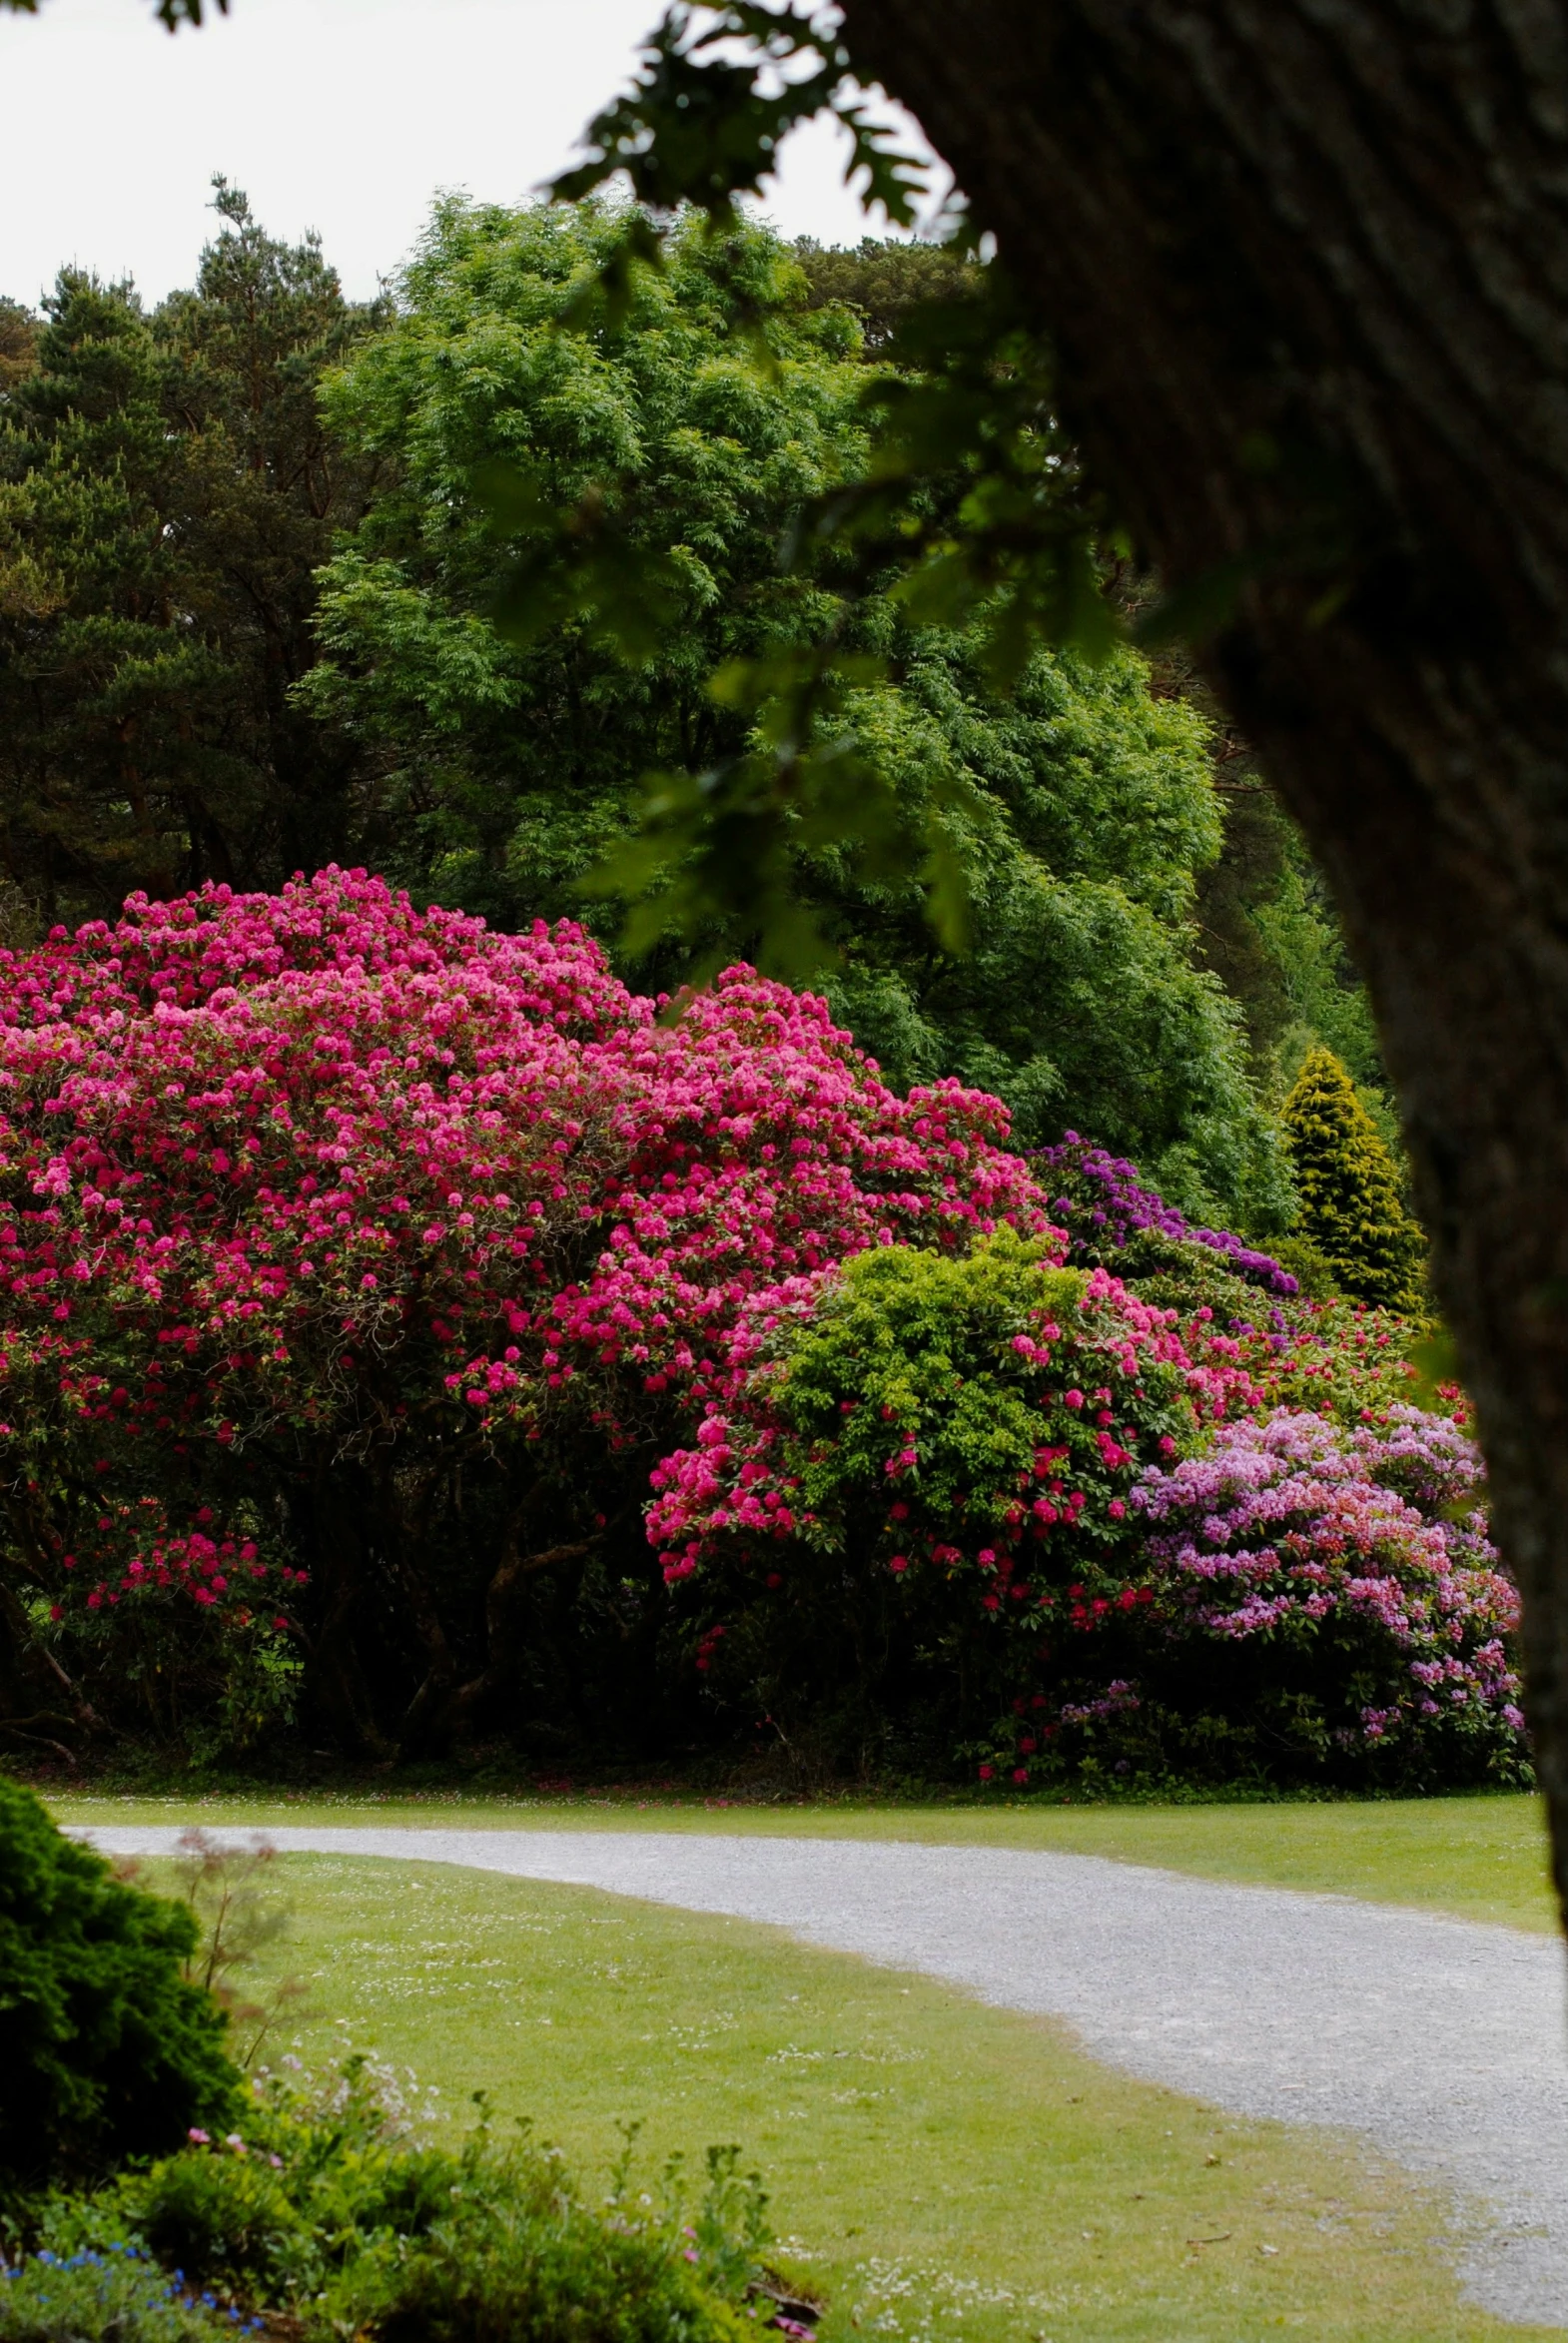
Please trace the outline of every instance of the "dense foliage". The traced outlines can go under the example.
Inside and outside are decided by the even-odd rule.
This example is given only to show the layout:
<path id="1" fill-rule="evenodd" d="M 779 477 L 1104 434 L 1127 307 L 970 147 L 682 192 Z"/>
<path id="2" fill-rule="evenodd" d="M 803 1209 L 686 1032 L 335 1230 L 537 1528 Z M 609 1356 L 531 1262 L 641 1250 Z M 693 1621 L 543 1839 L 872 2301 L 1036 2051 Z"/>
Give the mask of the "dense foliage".
<path id="1" fill-rule="evenodd" d="M 734 2343 L 756 2329 L 741 2308 L 766 2233 L 759 2182 L 736 2171 L 736 2151 L 710 2151 L 706 2191 L 694 2205 L 668 2180 L 660 2205 L 630 2186 L 628 2154 L 603 2205 L 584 2200 L 556 2150 L 493 2141 L 483 2118 L 455 2153 L 421 2140 L 406 2096 L 390 2071 L 355 2057 L 320 2078 L 284 2073 L 262 2077 L 241 2131 L 221 2139 L 199 2135 L 143 2178 L 129 2177 L 103 2211 L 159 2257 L 209 2287 L 231 2288 L 302 2320 L 312 2338 L 359 2332 L 405 2343 L 483 2342 L 546 2343 L 584 2332 L 612 2343 Z"/>
<path id="2" fill-rule="evenodd" d="M 9 1712 L 24 1727 L 32 1679 L 90 1723 L 93 1702 L 166 1733 L 218 1687 L 235 1740 L 304 1656 L 317 1715 L 352 1746 L 444 1740 L 516 1693 L 634 1720 L 655 1697 L 638 1507 L 647 1468 L 724 1373 L 743 1308 L 759 1294 L 880 1241 L 957 1246 L 1006 1215 L 1043 1225 L 1038 1196 L 995 1101 L 949 1084 L 895 1098 L 816 1001 L 733 970 L 669 1027 L 617 981 L 578 929 L 495 935 L 472 918 L 415 910 L 377 881 L 330 872 L 272 898 L 218 890 L 168 906 L 133 900 L 125 917 L 0 963 L 1 1246 Z"/>
<path id="3" fill-rule="evenodd" d="M 710 2149 L 705 2188 L 694 2202 L 668 2167 L 659 2201 L 632 2181 L 630 2150 L 616 2168 L 607 2200 L 589 2203 L 554 2150 L 495 2143 L 482 2119 L 455 2152 L 433 2147 L 418 2131 L 407 2091 L 388 2068 L 353 2054 L 314 2077 L 287 2058 L 285 2074 L 264 2074 L 226 2135 L 195 2125 L 178 2151 L 86 2198 L 58 2198 L 36 2209 L 28 2225 L 37 2248 L 0 2278 L 0 2337 L 7 2343 L 217 2343 L 221 2335 L 279 2325 L 316 2343 L 349 2333 L 393 2343 L 551 2343 L 582 2334 L 609 2343 L 739 2343 L 776 2315 L 757 2256 L 768 2237 L 758 2176 L 739 2173 L 735 2149 Z"/>
<path id="4" fill-rule="evenodd" d="M 824 1763 L 931 1765 L 944 1739 L 978 1753 L 981 1779 L 1033 1780 L 1104 1774 L 1415 1785 L 1525 1778 L 1521 1719 L 1508 1647 L 1518 1605 L 1486 1539 L 1477 1451 L 1458 1425 L 1407 1406 L 1353 1407 L 1354 1427 L 1277 1404 L 1321 1313 L 1307 1303 L 1289 1334 L 1192 1308 L 1180 1319 L 1105 1273 L 1060 1269 L 1005 1234 L 955 1261 L 901 1248 L 866 1254 L 762 1322 L 759 1355 L 709 1407 L 696 1444 L 657 1468 L 649 1527 L 685 1600 L 699 1668 L 736 1708 L 760 1706 L 787 1743 L 815 1737 Z M 1352 1396 L 1367 1398 L 1376 1367 L 1366 1365 Z"/>
<path id="5" fill-rule="evenodd" d="M 1421 1309 L 1421 1272 L 1425 1248 L 1421 1229 L 1402 1204 L 1396 1168 L 1343 1067 L 1329 1050 L 1318 1048 L 1308 1053 L 1284 1107 L 1282 1119 L 1299 1198 L 1300 1224 L 1305 1236 L 1328 1261 L 1344 1290 L 1358 1299 L 1412 1312 Z"/>
<path id="6" fill-rule="evenodd" d="M 315 568 L 364 506 L 374 474 L 333 444 L 316 409 L 319 379 L 376 320 L 348 303 L 316 244 L 288 247 L 262 234 L 242 196 L 219 183 L 220 234 L 204 255 L 197 286 L 146 313 L 133 289 L 65 270 L 36 331 L 0 339 L 0 868 L 11 890 L 11 926 L 114 911 L 129 888 L 170 895 L 205 879 L 268 885 L 339 850 L 356 774 L 351 746 L 297 708 L 290 694 L 314 659 Z"/>
<path id="7" fill-rule="evenodd" d="M 164 2151 L 177 2144 L 191 2124 L 225 2123 L 238 2103 L 238 2079 L 223 2047 L 225 2018 L 211 1998 L 181 1975 L 197 1932 L 185 1907 L 149 1897 L 118 1882 L 103 1859 L 62 1836 L 32 1793 L 0 1776 L 0 2192 L 103 2173 L 124 2158 Z"/>
<path id="8" fill-rule="evenodd" d="M 592 278 L 624 231 L 618 215 L 559 207 L 516 213 L 444 203 L 405 280 L 402 313 L 335 381 L 328 413 L 342 442 L 392 480 L 323 576 L 323 659 L 301 696 L 357 739 L 381 775 L 368 849 L 395 878 L 508 924 L 579 908 L 578 883 L 634 829 L 650 767 L 670 835 L 620 855 L 620 884 L 640 901 L 632 936 L 654 983 L 752 947 L 762 924 L 794 921 L 796 966 L 829 966 L 834 1006 L 899 1085 L 948 1073 L 996 1091 L 1037 1137 L 1076 1117 L 1107 1141 L 1140 1151 L 1194 1207 L 1278 1217 L 1288 1208 L 1280 1163 L 1250 1088 L 1241 1022 L 1213 979 L 1195 968 L 1189 920 L 1195 878 L 1220 846 L 1202 725 L 1179 698 L 1153 696 L 1145 662 L 1124 650 L 1098 664 L 1043 652 L 1000 694 L 972 632 L 919 624 L 889 595 L 844 600 L 835 560 L 781 569 L 779 549 L 801 509 L 856 478 L 867 462 L 866 374 L 855 313 L 821 297 L 832 281 L 760 230 L 675 235 L 662 274 L 640 273 L 613 314 L 591 300 Z M 723 849 L 746 894 L 726 911 L 691 895 L 680 811 L 776 749 L 793 678 L 821 635 L 846 628 L 854 656 L 812 719 L 810 748 L 856 772 L 862 812 L 853 836 L 821 836 L 806 807 L 774 851 L 760 821 L 736 806 Z M 926 885 L 940 874 L 966 912 L 973 951 L 933 943 Z M 501 558 L 512 561 L 507 640 L 488 625 Z"/>

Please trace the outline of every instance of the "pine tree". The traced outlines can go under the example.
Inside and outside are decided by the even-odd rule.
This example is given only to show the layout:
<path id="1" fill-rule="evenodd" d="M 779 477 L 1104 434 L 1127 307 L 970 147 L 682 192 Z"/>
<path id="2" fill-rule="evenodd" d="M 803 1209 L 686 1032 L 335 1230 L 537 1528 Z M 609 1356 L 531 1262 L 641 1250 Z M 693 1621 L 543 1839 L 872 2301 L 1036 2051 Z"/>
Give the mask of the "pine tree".
<path id="1" fill-rule="evenodd" d="M 1342 1288 L 1356 1299 L 1406 1311 L 1421 1309 L 1422 1230 L 1400 1201 L 1396 1168 L 1340 1061 L 1325 1047 L 1309 1051 L 1283 1109 L 1283 1121 L 1300 1202 L 1299 1233 L 1329 1261 Z"/>
<path id="2" fill-rule="evenodd" d="M 0 298 L 0 406 L 4 403 L 9 389 L 30 370 L 35 360 L 38 327 L 36 319 L 22 306 L 8 299 Z"/>
<path id="3" fill-rule="evenodd" d="M 219 231 L 203 256 L 197 287 L 147 312 L 133 289 L 65 270 L 39 321 L 0 303 L 0 878 L 45 924 L 111 913 L 132 887 L 165 896 L 213 878 L 255 888 L 341 855 L 349 841 L 347 809 L 363 759 L 352 744 L 294 706 L 292 691 L 316 657 L 314 575 L 341 529 L 362 517 L 376 466 L 347 459 L 321 422 L 319 383 L 379 321 L 380 311 L 350 305 L 314 240 L 288 247 L 263 233 L 242 194 L 218 182 Z"/>

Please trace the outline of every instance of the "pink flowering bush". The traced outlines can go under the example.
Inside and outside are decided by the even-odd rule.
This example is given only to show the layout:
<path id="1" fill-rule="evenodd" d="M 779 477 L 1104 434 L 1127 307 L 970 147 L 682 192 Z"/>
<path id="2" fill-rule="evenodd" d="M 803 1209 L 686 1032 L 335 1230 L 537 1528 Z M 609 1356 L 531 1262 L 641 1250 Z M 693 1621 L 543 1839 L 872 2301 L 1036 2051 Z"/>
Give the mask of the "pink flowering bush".
<path id="1" fill-rule="evenodd" d="M 617 982 L 594 944 L 571 925 L 506 937 L 463 915 L 418 910 L 365 875 L 330 871 L 265 898 L 213 888 L 0 957 L 0 1463 L 7 1493 L 3 1588 L 20 1684 L 6 1707 L 49 1711 L 54 1734 L 107 1712 L 164 1731 L 228 1701 L 222 1731 L 244 1738 L 246 1712 L 304 1694 L 325 1725 L 362 1748 L 450 1738 L 502 1699 L 625 1706 L 651 1674 L 659 1581 L 642 1566 L 639 1509 L 649 1467 L 731 1382 L 735 1339 L 765 1296 L 870 1247 L 899 1242 L 957 1251 L 1004 1219 L 1047 1225 L 998 1102 L 948 1084 L 898 1100 L 815 999 L 732 969 L 672 1023 Z"/>
<path id="2" fill-rule="evenodd" d="M 294 1715 L 361 1751 L 439 1749 L 502 1720 L 525 1744 L 642 1751 L 757 1724 L 834 1764 L 978 1769 L 1011 1785 L 1099 1767 L 1406 1781 L 1503 1777 L 1523 1765 L 1508 1657 L 1513 1601 L 1486 1542 L 1475 1456 L 1461 1423 L 1404 1408 L 1398 1323 L 1241 1284 L 1216 1251 L 1147 1228 L 1123 1248 L 1136 1279 L 1062 1267 L 1063 1240 L 993 1099 L 946 1084 L 898 1099 L 817 1000 L 733 969 L 678 1014 L 629 992 L 573 926 L 509 937 L 335 870 L 266 898 L 213 889 L 0 958 L 0 1725 L 14 1743 L 70 1746 L 97 1726 L 241 1748 Z"/>
<path id="3" fill-rule="evenodd" d="M 1192 1363 L 1169 1314 L 1143 1305 L 1112 1277 L 1057 1266 L 1060 1239 L 1027 1243 L 1005 1230 L 959 1259 L 901 1246 L 869 1251 L 755 1310 L 732 1394 L 710 1399 L 696 1442 L 657 1466 L 648 1528 L 689 1621 L 697 1667 L 718 1696 L 765 1718 L 793 1744 L 809 1731 L 833 1765 L 865 1759 L 869 1743 L 909 1765 L 940 1766 L 987 1728 L 999 1702 L 1057 1679 L 1066 1655 L 1107 1618 L 1151 1599 L 1130 1582 L 1131 1497 L 1143 1467 L 1192 1446 L 1205 1402 L 1226 1392 L 1225 1374 Z"/>
<path id="4" fill-rule="evenodd" d="M 1302 1407 L 1348 1423 L 1367 1420 L 1409 1399 L 1419 1377 L 1405 1354 L 1424 1328 L 1392 1311 L 1343 1300 L 1324 1301 L 1267 1291 L 1254 1276 L 1242 1276 L 1232 1265 L 1236 1255 L 1155 1224 L 1135 1227 L 1105 1247 L 1105 1264 L 1140 1300 L 1174 1311 L 1189 1348 L 1201 1349 L 1213 1364 L 1228 1361 L 1235 1390 L 1228 1411 L 1265 1413 L 1278 1406 Z M 1073 1249 L 1083 1252 L 1082 1234 Z"/>
<path id="5" fill-rule="evenodd" d="M 1319 1415 L 1277 1410 L 1255 1420 L 1256 1392 L 1205 1311 L 1184 1326 L 1110 1276 L 1060 1267 L 1057 1244 L 1023 1243 L 1005 1229 L 959 1260 L 901 1247 L 872 1251 L 776 1297 L 748 1319 L 732 1393 L 709 1398 L 697 1440 L 656 1467 L 648 1527 L 686 1618 L 693 1665 L 720 1703 L 834 1769 L 858 1762 L 930 1772 L 967 1759 L 972 1777 L 1005 1786 L 1124 1777 L 1412 1785 L 1528 1778 L 1510 1649 L 1518 1606 L 1486 1537 L 1478 1451 L 1453 1421 L 1399 1405 L 1351 1428 Z"/>
<path id="6" fill-rule="evenodd" d="M 1519 1604 L 1487 1538 L 1477 1450 L 1450 1420 L 1403 1406 L 1381 1423 L 1348 1431 L 1315 1414 L 1286 1410 L 1222 1427 L 1203 1452 L 1143 1472 L 1130 1500 L 1144 1531 L 1135 1610 L 1105 1638 L 1101 1687 L 1003 1729 L 993 1764 L 1045 1727 L 1059 1763 L 1189 1773 L 1206 1765 L 1225 1774 L 1405 1787 L 1530 1780 L 1512 1649 Z"/>

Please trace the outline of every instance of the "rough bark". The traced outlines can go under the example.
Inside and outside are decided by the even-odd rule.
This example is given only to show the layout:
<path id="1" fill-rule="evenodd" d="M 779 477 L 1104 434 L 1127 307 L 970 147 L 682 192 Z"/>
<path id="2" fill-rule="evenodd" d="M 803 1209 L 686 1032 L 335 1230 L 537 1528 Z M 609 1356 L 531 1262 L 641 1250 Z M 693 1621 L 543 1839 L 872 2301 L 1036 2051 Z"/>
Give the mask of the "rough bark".
<path id="1" fill-rule="evenodd" d="M 1523 1590 L 1530 1711 L 1551 1812 L 1560 1894 L 1568 1884 L 1568 17 L 1558 0 L 843 0 L 856 61 L 913 107 L 1058 342 L 1066 407 L 1097 474 L 1168 580 L 1179 587 L 1241 563 L 1241 595 L 1204 661 L 1323 861 L 1369 985 L 1412 1146 L 1440 1292 L 1480 1416 L 1502 1546 Z"/>

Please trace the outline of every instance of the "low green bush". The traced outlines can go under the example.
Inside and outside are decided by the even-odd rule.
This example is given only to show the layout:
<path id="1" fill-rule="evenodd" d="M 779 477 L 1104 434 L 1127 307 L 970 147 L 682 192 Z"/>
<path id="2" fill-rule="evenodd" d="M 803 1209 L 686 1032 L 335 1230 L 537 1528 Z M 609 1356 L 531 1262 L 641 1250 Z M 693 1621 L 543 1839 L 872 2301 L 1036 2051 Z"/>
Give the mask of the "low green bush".
<path id="1" fill-rule="evenodd" d="M 0 1776 L 0 2198 L 53 2182 L 101 2175 L 128 2158 L 167 2151 L 194 2125 L 226 2126 L 240 2105 L 239 2079 L 224 2047 L 226 2019 L 210 1995 L 180 1973 L 199 1933 L 187 1909 L 121 1883 L 101 1857 L 63 1836 L 33 1793 Z"/>
<path id="2" fill-rule="evenodd" d="M 102 2252 L 85 2250 L 63 2258 L 47 2252 L 27 2258 L 0 2275 L 0 2343 L 216 2343 L 242 2326 L 240 2314 L 199 2298 L 134 2246 L 112 2245 Z M 250 2329 L 263 2323 L 255 2319 L 242 2323 Z"/>
<path id="3" fill-rule="evenodd" d="M 263 2280 L 301 2261 L 307 2242 L 304 2225 L 280 2174 L 269 2161 L 250 2154 L 209 2155 L 190 2150 L 158 2164 L 145 2184 L 132 2183 L 131 2200 L 138 2229 L 160 2261 L 202 2282 Z"/>
<path id="4" fill-rule="evenodd" d="M 465 2152 L 443 2216 L 415 2241 L 361 2254 L 351 2261 L 319 2307 L 316 2321 L 325 2331 L 369 2330 L 385 2343 L 565 2343 L 565 2338 L 592 2337 L 594 2343 L 736 2343 L 757 2330 L 736 2299 L 725 2296 L 697 2225 L 652 2215 L 624 2193 L 613 2199 L 607 2216 L 581 2204 L 555 2155 L 523 2145 L 497 2155 L 482 2150 Z M 714 2176 L 722 2185 L 725 2167 L 716 2159 Z"/>
<path id="5" fill-rule="evenodd" d="M 391 2072 L 357 2056 L 318 2079 L 282 2072 L 258 2077 L 244 2127 L 217 2138 L 197 2128 L 181 2149 L 88 2198 L 60 2198 L 42 2215 L 38 2236 L 56 2258 L 26 2264 L 35 2292 L 42 2267 L 108 2269 L 114 2256 L 149 2252 L 174 2278 L 163 2296 L 138 2262 L 153 2314 L 201 2319 L 220 2305 L 248 2318 L 261 2309 L 297 2319 L 310 2343 L 331 2343 L 348 2333 L 391 2343 L 742 2343 L 775 2308 L 764 2295 L 752 2299 L 767 2235 L 757 2176 L 740 2174 L 734 2148 L 711 2149 L 705 2184 L 693 2203 L 673 2162 L 656 2191 L 632 2185 L 630 2143 L 602 2205 L 585 2203 L 556 2151 L 533 2143 L 524 2128 L 509 2144 L 495 2141 L 483 2116 L 455 2153 L 419 2139 Z M 118 2295 L 78 2285 L 71 2343 L 204 2343 L 205 2329 L 116 2325 Z M 192 2303 L 180 2289 L 206 2287 Z"/>

